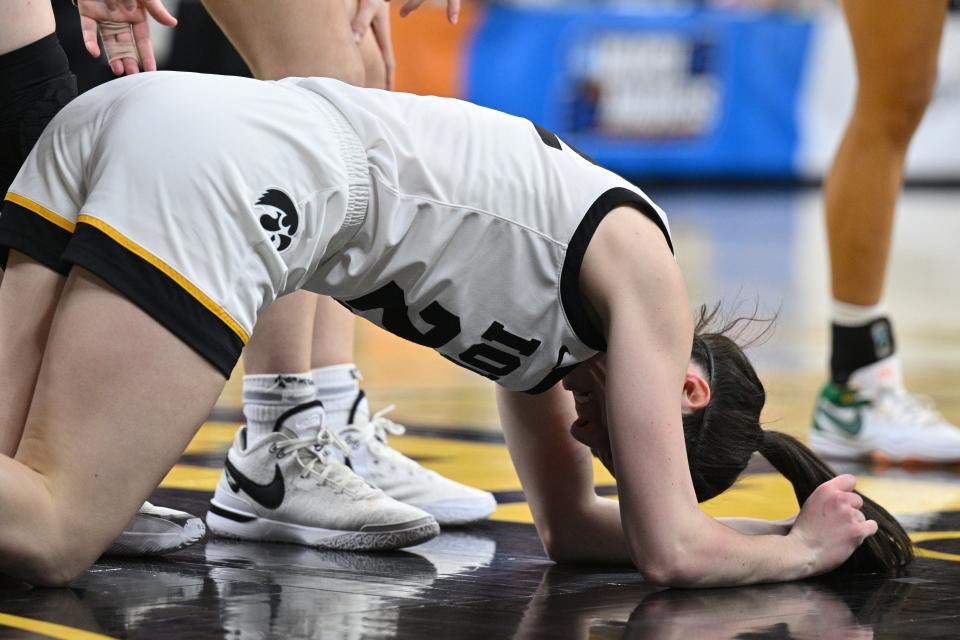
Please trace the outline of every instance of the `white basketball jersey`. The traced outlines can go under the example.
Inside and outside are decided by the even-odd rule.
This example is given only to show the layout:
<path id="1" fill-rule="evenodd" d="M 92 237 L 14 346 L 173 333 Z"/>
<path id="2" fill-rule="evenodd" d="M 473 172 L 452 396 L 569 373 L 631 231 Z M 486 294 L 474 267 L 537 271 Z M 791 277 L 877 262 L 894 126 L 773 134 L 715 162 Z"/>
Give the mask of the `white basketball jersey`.
<path id="1" fill-rule="evenodd" d="M 573 366 L 606 347 L 604 337 L 588 319 L 579 289 L 579 271 L 588 242 L 605 214 L 619 205 L 629 205 L 658 223 L 670 243 L 669 228 L 664 214 L 637 187 L 591 162 L 552 134 L 526 120 L 457 100 L 360 89 L 330 79 L 309 78 L 282 80 L 321 95 L 339 109 L 355 129 L 366 152 L 371 179 L 370 202 L 366 218 L 343 248 L 323 258 L 304 288 L 335 297 L 355 312 L 401 337 L 435 349 L 450 360 L 516 391 L 543 392 Z"/>

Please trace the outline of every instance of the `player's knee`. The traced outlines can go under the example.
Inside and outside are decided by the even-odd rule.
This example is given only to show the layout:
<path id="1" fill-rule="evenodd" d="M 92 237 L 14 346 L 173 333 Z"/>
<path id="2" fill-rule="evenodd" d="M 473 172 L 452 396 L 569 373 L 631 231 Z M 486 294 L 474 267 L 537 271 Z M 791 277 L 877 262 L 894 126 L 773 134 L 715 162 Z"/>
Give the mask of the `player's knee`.
<path id="1" fill-rule="evenodd" d="M 84 563 L 68 555 L 69 550 L 64 545 L 39 542 L 24 550 L 23 556 L 17 564 L 21 569 L 18 577 L 36 586 L 51 587 L 64 586 L 81 575 L 85 569 L 89 567 L 89 563 Z"/>
<path id="2" fill-rule="evenodd" d="M 932 98 L 935 84 L 935 75 L 929 77 L 921 73 L 916 76 L 902 79 L 879 88 L 862 88 L 857 103 L 855 118 L 861 126 L 871 127 L 873 133 L 881 136 L 895 144 L 908 144 L 923 117 Z"/>
<path id="3" fill-rule="evenodd" d="M 4 536 L 0 543 L 0 552 L 3 556 L 5 571 L 16 577 L 38 586 L 61 586 L 75 579 L 94 562 L 99 554 L 96 541 L 90 536 L 95 527 L 87 526 L 76 517 L 76 506 L 58 499 L 58 491 L 51 484 L 48 478 L 38 471 L 32 474 L 25 474 L 19 483 L 24 489 L 24 503 L 30 505 L 30 516 L 24 520 L 20 526 L 4 528 Z"/>
<path id="4" fill-rule="evenodd" d="M 42 531 L 25 531 L 19 540 L 13 545 L 15 558 L 11 558 L 16 576 L 34 585 L 51 587 L 62 586 L 77 578 L 93 561 L 83 542 L 83 533 L 75 531 L 70 531 L 55 517 L 39 518 L 35 525 L 42 521 Z M 38 505 L 38 509 L 43 509 L 43 505 Z"/>

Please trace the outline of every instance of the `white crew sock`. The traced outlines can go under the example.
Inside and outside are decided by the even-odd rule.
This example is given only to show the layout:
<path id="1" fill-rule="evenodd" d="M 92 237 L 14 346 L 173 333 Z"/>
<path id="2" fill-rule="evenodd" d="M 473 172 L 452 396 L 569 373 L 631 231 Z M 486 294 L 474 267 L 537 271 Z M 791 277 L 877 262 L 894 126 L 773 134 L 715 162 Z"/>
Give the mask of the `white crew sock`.
<path id="1" fill-rule="evenodd" d="M 316 398 L 324 404 L 328 426 L 338 431 L 348 424 L 351 411 L 358 398 L 362 376 L 354 363 L 317 368 L 310 371 L 316 391 Z"/>
<path id="2" fill-rule="evenodd" d="M 273 431 L 278 418 L 286 412 L 299 405 L 315 400 L 316 393 L 313 381 L 309 371 L 304 373 L 247 375 L 243 377 L 243 412 L 247 422 L 248 437 L 252 440 L 267 435 Z"/>
<path id="3" fill-rule="evenodd" d="M 862 326 L 887 315 L 887 312 L 882 302 L 875 305 L 856 305 L 835 300 L 833 300 L 831 306 L 831 319 L 833 323 L 842 326 L 853 327 Z"/>

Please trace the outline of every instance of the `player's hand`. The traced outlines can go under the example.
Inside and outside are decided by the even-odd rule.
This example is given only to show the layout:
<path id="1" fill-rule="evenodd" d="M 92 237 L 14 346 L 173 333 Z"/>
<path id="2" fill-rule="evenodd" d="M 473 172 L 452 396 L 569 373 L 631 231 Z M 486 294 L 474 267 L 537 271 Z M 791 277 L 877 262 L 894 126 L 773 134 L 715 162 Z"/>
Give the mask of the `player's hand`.
<path id="1" fill-rule="evenodd" d="M 461 4 L 460 0 L 447 0 L 447 17 L 450 24 L 456 24 L 459 16 Z M 405 17 L 418 8 L 425 0 L 406 0 L 400 10 L 400 16 Z"/>
<path id="2" fill-rule="evenodd" d="M 395 61 L 391 35 L 390 14 L 389 4 L 385 2 L 381 2 L 381 7 L 374 16 L 370 26 L 373 32 L 375 39 L 383 57 L 385 69 L 386 85 L 386 90 L 393 90 L 394 84 Z"/>
<path id="3" fill-rule="evenodd" d="M 864 499 L 853 491 L 856 481 L 854 475 L 844 474 L 823 483 L 813 492 L 803 505 L 789 534 L 802 544 L 804 548 L 810 552 L 812 560 L 812 576 L 825 573 L 836 568 L 849 558 L 865 539 L 877 533 L 878 525 L 874 520 L 866 520 L 861 510 Z"/>
<path id="4" fill-rule="evenodd" d="M 356 12 L 351 22 L 351 28 L 354 35 L 354 41 L 359 44 L 365 35 L 368 28 L 371 28 L 373 19 L 385 8 L 389 8 L 385 0 L 359 0 L 357 6 Z"/>
<path id="5" fill-rule="evenodd" d="M 87 50 L 94 57 L 101 56 L 96 34 L 100 23 L 118 23 L 126 26 L 101 25 L 104 46 L 111 69 L 115 75 L 130 74 L 139 72 L 138 57 L 144 71 L 156 71 L 156 60 L 149 32 L 148 15 L 153 17 L 157 22 L 166 26 L 175 26 L 177 22 L 160 0 L 78 0 L 77 4 L 80 15 L 83 38 Z"/>

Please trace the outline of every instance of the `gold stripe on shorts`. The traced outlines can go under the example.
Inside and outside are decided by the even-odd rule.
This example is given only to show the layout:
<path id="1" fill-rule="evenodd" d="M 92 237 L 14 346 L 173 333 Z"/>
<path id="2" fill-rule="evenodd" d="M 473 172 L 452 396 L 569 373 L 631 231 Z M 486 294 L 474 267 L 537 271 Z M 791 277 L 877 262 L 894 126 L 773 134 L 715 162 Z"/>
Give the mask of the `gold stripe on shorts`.
<path id="1" fill-rule="evenodd" d="M 244 345 L 249 341 L 249 335 L 227 312 L 181 274 L 161 260 L 105 222 L 88 214 L 81 214 L 76 222 L 89 225 L 101 231 L 122 246 L 159 270 L 172 280 L 218 318 L 238 336 Z"/>
<path id="2" fill-rule="evenodd" d="M 75 224 L 54 212 L 28 198 L 13 192 L 7 192 L 4 199 L 14 203 L 39 215 L 53 224 L 72 234 L 75 230 Z"/>

